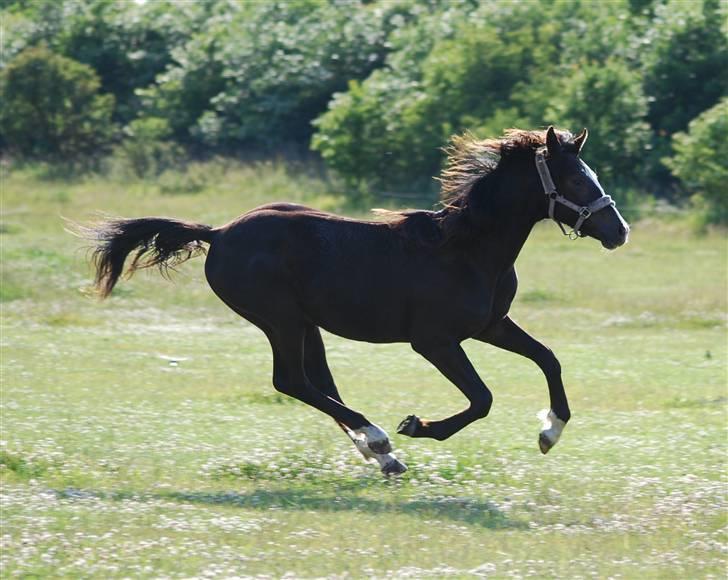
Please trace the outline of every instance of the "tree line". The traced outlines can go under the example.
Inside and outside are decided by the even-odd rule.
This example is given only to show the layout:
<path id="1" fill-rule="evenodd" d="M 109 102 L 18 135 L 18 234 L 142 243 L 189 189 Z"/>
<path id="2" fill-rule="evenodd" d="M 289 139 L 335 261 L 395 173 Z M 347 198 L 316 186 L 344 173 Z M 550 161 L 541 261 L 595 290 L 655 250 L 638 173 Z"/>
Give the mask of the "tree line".
<path id="1" fill-rule="evenodd" d="M 536 128 L 552 124 L 577 131 L 586 125 L 592 133 L 584 156 L 598 169 L 603 182 L 623 200 L 650 194 L 675 200 L 692 196 L 711 221 L 725 222 L 728 208 L 728 165 L 720 150 L 728 140 L 728 5 L 718 0 L 522 0 L 297 0 L 257 2 L 223 0 L 120 2 L 113 0 L 3 0 L 1 17 L 5 36 L 0 63 L 0 148 L 10 160 L 41 160 L 87 166 L 110 152 L 125 156 L 138 176 L 152 175 L 186 155 L 274 155 L 282 151 L 312 149 L 351 192 L 432 192 L 449 136 L 467 129 L 480 137 L 497 136 L 507 127 Z"/>

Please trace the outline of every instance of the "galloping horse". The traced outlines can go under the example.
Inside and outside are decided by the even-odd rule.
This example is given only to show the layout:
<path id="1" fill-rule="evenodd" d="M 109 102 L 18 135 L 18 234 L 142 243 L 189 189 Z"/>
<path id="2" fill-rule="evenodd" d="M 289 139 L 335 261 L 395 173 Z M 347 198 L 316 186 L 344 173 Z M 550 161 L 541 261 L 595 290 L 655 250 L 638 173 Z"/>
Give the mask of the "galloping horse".
<path id="1" fill-rule="evenodd" d="M 425 420 L 410 414 L 396 429 L 401 435 L 445 440 L 477 419 L 487 416 L 493 397 L 461 348 L 461 342 L 471 337 L 532 359 L 546 375 L 551 408 L 543 412 L 539 446 L 543 454 L 556 444 L 570 415 L 559 363 L 551 350 L 530 336 L 507 315 L 518 286 L 514 262 L 536 222 L 551 217 L 571 237 L 591 236 L 611 250 L 625 244 L 630 230 L 590 168 L 578 157 L 587 137 L 586 129 L 577 136 L 550 128 L 546 131 L 509 130 L 502 138 L 479 141 L 468 135 L 454 138 L 447 151 L 449 159 L 441 177 L 444 203 L 439 211 L 413 210 L 387 213 L 384 221 L 353 220 L 295 204 L 277 203 L 261 206 L 218 228 L 166 218 L 112 219 L 84 231 L 95 242 L 96 284 L 102 296 L 108 296 L 124 270 L 125 259 L 134 252 L 128 273 L 142 267 L 175 265 L 208 248 L 205 271 L 210 287 L 227 306 L 265 332 L 273 350 L 273 384 L 278 391 L 304 402 L 331 416 L 346 432 L 366 459 L 378 461 L 384 474 L 402 473 L 407 467 L 394 457 L 387 433 L 343 402 L 328 366 L 319 328 L 350 339 L 375 343 L 407 342 L 458 388 L 470 403 L 466 409 L 441 420 Z"/>

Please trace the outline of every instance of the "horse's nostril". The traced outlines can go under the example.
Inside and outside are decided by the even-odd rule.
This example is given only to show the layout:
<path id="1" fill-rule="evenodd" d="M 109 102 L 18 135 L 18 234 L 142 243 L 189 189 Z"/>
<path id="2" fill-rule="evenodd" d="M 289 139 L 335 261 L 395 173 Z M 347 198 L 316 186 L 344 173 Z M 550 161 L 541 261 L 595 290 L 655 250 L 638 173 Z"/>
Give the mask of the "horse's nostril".
<path id="1" fill-rule="evenodd" d="M 627 228 L 624 224 L 620 224 L 619 228 L 619 232 L 620 236 L 626 236 L 629 230 Z"/>

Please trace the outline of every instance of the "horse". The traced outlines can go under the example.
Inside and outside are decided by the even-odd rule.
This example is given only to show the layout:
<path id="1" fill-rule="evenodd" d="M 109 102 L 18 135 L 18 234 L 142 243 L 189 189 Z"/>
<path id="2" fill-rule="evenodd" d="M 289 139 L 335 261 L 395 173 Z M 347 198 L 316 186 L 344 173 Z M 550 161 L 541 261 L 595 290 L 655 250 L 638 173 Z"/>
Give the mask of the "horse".
<path id="1" fill-rule="evenodd" d="M 83 234 L 94 241 L 95 285 L 101 297 L 109 296 L 123 271 L 128 256 L 134 254 L 126 272 L 157 265 L 163 272 L 198 254 L 206 253 L 205 275 L 211 289 L 228 307 L 260 329 L 267 337 L 273 352 L 272 382 L 276 390 L 312 406 L 333 418 L 351 439 L 367 461 L 377 462 L 385 476 L 403 473 L 407 468 L 394 454 L 386 431 L 344 403 L 328 366 L 320 329 L 348 339 L 373 343 L 407 343 L 458 388 L 469 402 L 465 409 L 446 418 L 431 421 L 410 414 L 398 426 L 397 433 L 409 437 L 445 440 L 476 420 L 487 417 L 494 398 L 460 346 L 470 337 L 528 358 L 541 368 L 548 386 L 550 407 L 539 414 L 543 422 L 537 444 L 544 455 L 557 443 L 571 415 L 562 380 L 560 363 L 552 351 L 517 325 L 508 314 L 519 284 L 514 264 L 535 223 L 550 217 L 571 239 L 590 236 L 612 251 L 628 240 L 629 227 L 580 155 L 588 135 L 586 128 L 577 135 L 550 127 L 546 131 L 508 130 L 500 138 L 479 140 L 467 133 L 453 138 L 445 150 L 448 157 L 440 177 L 443 199 L 440 210 L 385 211 L 384 219 L 363 220 L 347 218 L 292 203 L 273 203 L 253 209 L 220 228 L 168 218 L 111 219 L 86 227 Z"/>

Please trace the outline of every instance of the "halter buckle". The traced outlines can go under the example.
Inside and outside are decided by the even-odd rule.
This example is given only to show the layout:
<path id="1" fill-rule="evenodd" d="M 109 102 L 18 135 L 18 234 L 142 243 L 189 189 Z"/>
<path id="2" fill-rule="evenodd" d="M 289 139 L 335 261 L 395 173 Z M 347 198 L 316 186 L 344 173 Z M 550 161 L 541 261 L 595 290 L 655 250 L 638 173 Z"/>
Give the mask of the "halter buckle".
<path id="1" fill-rule="evenodd" d="M 585 220 L 589 218 L 592 214 L 592 212 L 588 207 L 584 206 L 579 211 L 579 216 L 583 218 L 583 220 Z"/>

